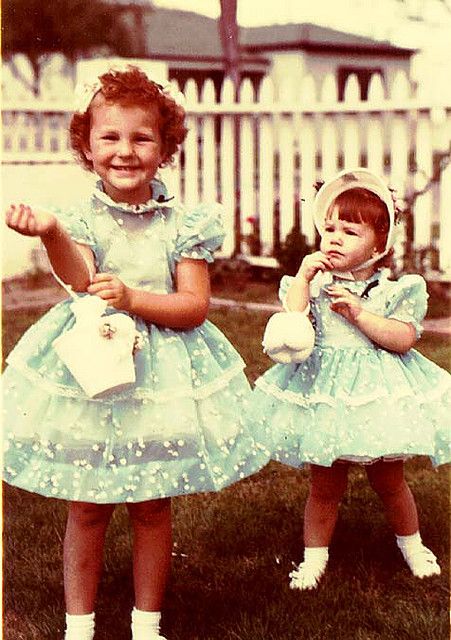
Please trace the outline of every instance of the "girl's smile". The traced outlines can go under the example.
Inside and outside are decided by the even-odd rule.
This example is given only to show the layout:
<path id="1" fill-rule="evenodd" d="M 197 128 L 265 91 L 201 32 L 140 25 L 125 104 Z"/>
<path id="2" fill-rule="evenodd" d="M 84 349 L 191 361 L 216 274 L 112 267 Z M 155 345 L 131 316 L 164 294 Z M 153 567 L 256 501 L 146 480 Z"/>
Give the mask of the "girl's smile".
<path id="1" fill-rule="evenodd" d="M 159 126 L 159 115 L 157 109 L 151 105 L 147 109 L 132 105 L 108 104 L 102 97 L 98 104 L 92 105 L 92 121 L 89 140 L 89 148 L 85 150 L 86 157 L 92 161 L 94 170 L 101 179 L 106 193 L 115 201 L 133 204 L 141 204 L 151 198 L 150 183 L 164 158 L 163 149 Z"/>

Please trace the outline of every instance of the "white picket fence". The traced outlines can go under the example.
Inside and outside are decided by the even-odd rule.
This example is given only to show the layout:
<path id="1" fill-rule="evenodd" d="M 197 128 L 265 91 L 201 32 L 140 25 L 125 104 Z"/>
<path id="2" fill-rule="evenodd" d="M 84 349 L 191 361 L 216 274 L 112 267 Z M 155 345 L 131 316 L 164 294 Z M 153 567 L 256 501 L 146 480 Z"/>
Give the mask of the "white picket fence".
<path id="1" fill-rule="evenodd" d="M 451 152 L 451 104 L 430 104 L 427 96 L 411 96 L 411 87 L 404 73 L 400 73 L 395 82 L 391 96 L 386 96 L 380 78 L 376 75 L 370 84 L 368 100 L 361 101 L 357 79 L 352 76 L 347 81 L 344 102 L 338 102 L 336 81 L 333 76 L 326 78 L 318 101 L 312 76 L 303 77 L 298 82 L 288 81 L 278 89 L 276 98 L 272 81 L 266 77 L 256 97 L 250 81 L 243 81 L 238 100 L 234 100 L 234 91 L 229 79 L 224 82 L 219 101 L 215 100 L 214 83 L 206 81 L 200 96 L 193 79 L 185 87 L 186 104 L 189 132 L 177 164 L 167 175 L 173 192 L 188 205 L 201 201 L 219 200 L 224 204 L 227 234 L 222 255 L 257 254 L 270 260 L 278 246 L 297 223 L 309 242 L 314 243 L 315 233 L 308 206 L 314 196 L 314 181 L 329 178 L 340 169 L 365 165 L 384 176 L 403 199 L 428 185 L 426 192 L 417 198 L 414 205 L 414 249 L 433 247 L 439 251 L 441 270 L 451 275 L 451 164 L 429 185 L 430 179 L 440 159 Z M 3 104 L 3 164 L 73 163 L 66 132 L 71 110 L 68 104 L 41 103 L 35 101 L 13 105 Z"/>

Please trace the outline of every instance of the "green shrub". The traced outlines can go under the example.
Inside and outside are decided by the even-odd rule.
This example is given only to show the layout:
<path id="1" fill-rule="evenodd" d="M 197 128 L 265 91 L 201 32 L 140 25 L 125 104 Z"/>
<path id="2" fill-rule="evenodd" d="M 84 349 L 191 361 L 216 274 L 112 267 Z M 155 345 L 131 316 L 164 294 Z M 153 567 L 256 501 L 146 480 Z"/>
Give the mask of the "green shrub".
<path id="1" fill-rule="evenodd" d="M 314 249 L 308 243 L 306 237 L 302 234 L 298 228 L 294 227 L 287 236 L 284 242 L 281 243 L 275 254 L 280 266 L 280 271 L 284 274 L 291 275 L 295 275 L 299 267 L 304 256 L 310 253 Z"/>

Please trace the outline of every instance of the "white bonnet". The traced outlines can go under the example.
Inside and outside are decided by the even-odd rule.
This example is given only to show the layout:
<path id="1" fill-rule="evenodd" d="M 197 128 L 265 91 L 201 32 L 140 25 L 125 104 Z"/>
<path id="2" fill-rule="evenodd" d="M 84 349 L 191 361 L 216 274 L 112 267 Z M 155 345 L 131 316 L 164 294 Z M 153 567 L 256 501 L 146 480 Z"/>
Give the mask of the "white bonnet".
<path id="1" fill-rule="evenodd" d="M 313 202 L 313 217 L 314 223 L 320 235 L 323 233 L 325 217 L 330 205 L 341 193 L 354 188 L 362 188 L 372 192 L 378 196 L 387 207 L 389 218 L 389 228 L 385 248 L 383 252 L 377 256 L 377 259 L 387 254 L 394 244 L 395 240 L 395 209 L 392 194 L 385 182 L 376 174 L 366 168 L 357 168 L 342 171 L 333 178 L 322 185 L 317 194 Z"/>

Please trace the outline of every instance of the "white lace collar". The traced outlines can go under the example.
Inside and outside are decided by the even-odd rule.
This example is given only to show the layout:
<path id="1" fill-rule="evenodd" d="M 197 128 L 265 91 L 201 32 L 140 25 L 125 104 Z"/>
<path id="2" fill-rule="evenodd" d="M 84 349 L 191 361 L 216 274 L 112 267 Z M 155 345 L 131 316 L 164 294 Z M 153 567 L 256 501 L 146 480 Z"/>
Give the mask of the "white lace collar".
<path id="1" fill-rule="evenodd" d="M 373 281 L 378 280 L 380 284 L 389 279 L 390 273 L 390 269 L 381 269 L 383 270 L 378 270 L 365 280 L 354 280 L 352 274 L 331 271 L 319 272 L 312 281 L 310 287 L 310 293 L 311 297 L 318 297 L 322 288 L 327 286 L 333 283 L 335 279 L 346 280 L 346 287 L 354 285 L 367 285 Z"/>
<path id="2" fill-rule="evenodd" d="M 172 208 L 174 205 L 174 198 L 167 195 L 167 190 L 164 184 L 158 180 L 151 180 L 151 186 L 152 198 L 145 203 L 137 204 L 122 203 L 114 201 L 104 190 L 102 182 L 98 181 L 93 192 L 93 196 L 108 206 L 122 212 L 137 215 L 141 215 L 156 209 L 167 208 Z"/>

